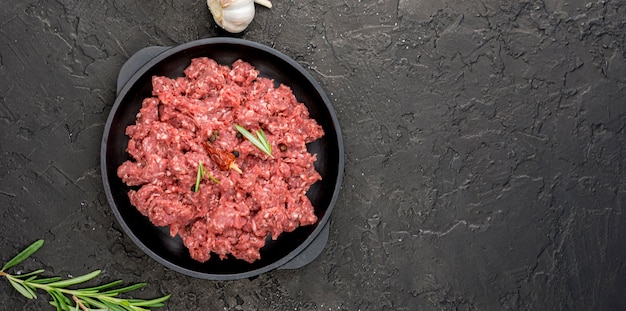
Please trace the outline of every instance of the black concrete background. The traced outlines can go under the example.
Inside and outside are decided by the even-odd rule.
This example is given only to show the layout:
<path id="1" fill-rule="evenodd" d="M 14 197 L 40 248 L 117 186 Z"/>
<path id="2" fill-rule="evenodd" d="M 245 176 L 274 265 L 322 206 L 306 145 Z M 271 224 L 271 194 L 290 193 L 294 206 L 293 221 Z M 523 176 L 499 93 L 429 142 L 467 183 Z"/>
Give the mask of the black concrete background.
<path id="1" fill-rule="evenodd" d="M 332 218 L 329 245 L 315 262 L 299 270 L 270 272 L 252 280 L 216 281 L 193 279 L 166 269 L 141 252 L 124 234 L 107 205 L 100 177 L 99 148 L 104 122 L 115 98 L 115 81 L 120 66 L 135 52 L 150 45 L 170 46 L 201 38 L 226 35 L 217 29 L 203 0 L 106 0 L 2 1 L 0 16 L 0 216 L 1 222 L 0 259 L 5 261 L 31 242 L 42 237 L 47 243 L 22 269 L 45 268 L 50 274 L 77 275 L 102 268 L 102 280 L 123 279 L 129 282 L 149 281 L 148 287 L 135 295 L 149 297 L 171 293 L 168 310 L 626 310 L 626 211 L 626 100 L 626 1 L 546 0 L 542 1 L 384 0 L 309 1 L 275 0 L 272 10 L 258 8 L 254 22 L 241 37 L 271 46 L 297 60 L 322 84 L 337 111 L 345 138 L 346 168 L 343 188 Z M 34 302 L 21 297 L 4 281 L 0 281 L 0 310 L 50 310 L 44 294 Z"/>

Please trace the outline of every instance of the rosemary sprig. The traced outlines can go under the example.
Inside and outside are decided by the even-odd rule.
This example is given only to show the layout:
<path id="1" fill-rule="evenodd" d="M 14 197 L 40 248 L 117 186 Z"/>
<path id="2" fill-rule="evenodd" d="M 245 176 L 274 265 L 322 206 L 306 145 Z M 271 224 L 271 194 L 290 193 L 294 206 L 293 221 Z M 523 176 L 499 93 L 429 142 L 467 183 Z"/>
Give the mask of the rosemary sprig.
<path id="1" fill-rule="evenodd" d="M 20 294 L 29 299 L 37 299 L 36 290 L 42 290 L 48 293 L 52 299 L 50 303 L 59 311 L 88 311 L 93 310 L 128 311 L 147 311 L 151 308 L 156 308 L 164 306 L 164 302 L 169 299 L 170 295 L 148 300 L 118 298 L 120 294 L 143 288 L 147 283 L 139 283 L 119 288 L 123 281 L 119 280 L 97 286 L 78 289 L 71 289 L 67 288 L 89 281 L 99 275 L 102 271 L 98 270 L 84 275 L 64 280 L 60 277 L 41 277 L 43 269 L 24 274 L 14 275 L 5 271 L 23 262 L 43 246 L 44 240 L 38 240 L 29 246 L 5 264 L 0 271 L 0 277 L 6 278 L 9 282 Z"/>
<path id="2" fill-rule="evenodd" d="M 221 183 L 207 171 L 204 166 L 202 162 L 200 162 L 202 161 L 198 162 L 198 167 L 195 185 L 194 188 L 194 192 L 198 192 L 199 191 L 200 183 L 203 178 L 208 177 L 209 179 L 217 184 Z"/>
<path id="3" fill-rule="evenodd" d="M 235 124 L 235 128 L 247 139 L 254 145 L 259 149 L 267 154 L 272 158 L 274 158 L 272 154 L 272 147 L 267 138 L 263 130 L 262 129 L 256 130 L 254 135 L 242 126 Z"/>

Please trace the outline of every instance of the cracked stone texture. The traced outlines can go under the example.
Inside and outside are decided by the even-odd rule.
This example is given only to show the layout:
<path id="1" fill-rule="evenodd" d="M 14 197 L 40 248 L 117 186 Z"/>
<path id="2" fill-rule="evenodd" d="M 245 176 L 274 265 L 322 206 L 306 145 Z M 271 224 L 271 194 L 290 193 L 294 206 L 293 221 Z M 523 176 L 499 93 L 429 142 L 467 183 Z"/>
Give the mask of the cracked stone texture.
<path id="1" fill-rule="evenodd" d="M 626 213 L 626 2 L 565 0 L 525 1 L 397 0 L 275 1 L 272 9 L 257 8 L 255 20 L 240 37 L 271 46 L 297 60 L 323 85 L 337 112 L 345 139 L 346 165 L 343 188 L 332 216 L 330 241 L 318 260 L 299 270 L 270 272 L 252 280 L 210 281 L 190 278 L 165 268 L 141 252 L 122 231 L 105 200 L 99 168 L 99 149 L 104 123 L 115 98 L 115 82 L 119 68 L 134 53 L 145 46 L 170 46 L 201 38 L 227 35 L 215 27 L 204 1 L 142 1 L 108 0 L 4 1 L 0 16 L 0 211 L 2 236 L 0 258 L 3 262 L 36 239 L 45 238 L 46 246 L 19 269 L 43 269 L 63 277 L 103 269 L 102 280 L 123 279 L 129 282 L 150 282 L 138 295 L 146 298 L 171 292 L 167 310 L 626 310 Z M 45 296 L 28 302 L 2 280 L 0 302 L 1 310 L 49 310 Z"/>

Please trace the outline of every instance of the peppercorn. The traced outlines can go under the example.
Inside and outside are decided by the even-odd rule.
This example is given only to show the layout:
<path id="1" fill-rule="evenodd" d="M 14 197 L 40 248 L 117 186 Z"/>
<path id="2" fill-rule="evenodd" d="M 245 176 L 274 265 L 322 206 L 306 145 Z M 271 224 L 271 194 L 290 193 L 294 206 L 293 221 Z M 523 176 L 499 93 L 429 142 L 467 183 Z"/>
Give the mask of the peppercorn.
<path id="1" fill-rule="evenodd" d="M 213 130 L 209 138 L 207 139 L 211 142 L 213 142 L 218 139 L 219 135 L 219 131 L 217 130 Z"/>

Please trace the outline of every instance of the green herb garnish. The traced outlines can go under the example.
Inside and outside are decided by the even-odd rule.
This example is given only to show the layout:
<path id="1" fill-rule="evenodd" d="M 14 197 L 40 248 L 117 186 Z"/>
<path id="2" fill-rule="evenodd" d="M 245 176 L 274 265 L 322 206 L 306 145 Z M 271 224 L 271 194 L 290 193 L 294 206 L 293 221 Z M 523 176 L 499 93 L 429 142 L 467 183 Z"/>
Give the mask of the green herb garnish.
<path id="1" fill-rule="evenodd" d="M 272 147 L 264 133 L 263 129 L 256 130 L 254 135 L 243 127 L 239 125 L 235 124 L 235 128 L 248 140 L 259 149 L 267 154 L 272 158 L 274 158 L 272 154 Z"/>
<path id="2" fill-rule="evenodd" d="M 20 294 L 29 299 L 37 299 L 36 290 L 42 290 L 48 293 L 52 299 L 50 303 L 59 311 L 78 311 L 101 310 L 124 311 L 145 311 L 164 306 L 164 302 L 169 299 L 170 295 L 150 300 L 138 299 L 126 299 L 117 297 L 121 294 L 142 288 L 147 283 L 141 283 L 120 287 L 123 281 L 119 280 L 102 285 L 78 289 L 68 289 L 67 287 L 74 286 L 88 281 L 99 275 L 102 271 L 98 270 L 81 276 L 64 280 L 60 277 L 39 277 L 45 271 L 41 269 L 29 273 L 16 275 L 10 274 L 4 271 L 19 264 L 32 255 L 43 246 L 44 240 L 38 240 L 25 249 L 4 265 L 0 271 L 0 277 L 6 278 L 9 282 Z"/>
<path id="3" fill-rule="evenodd" d="M 194 192 L 198 192 L 200 185 L 201 180 L 206 177 L 210 178 L 209 179 L 217 184 L 221 183 L 207 171 L 203 165 L 204 164 L 200 161 L 198 164 L 198 168 L 197 172 L 196 181 L 194 189 Z"/>

